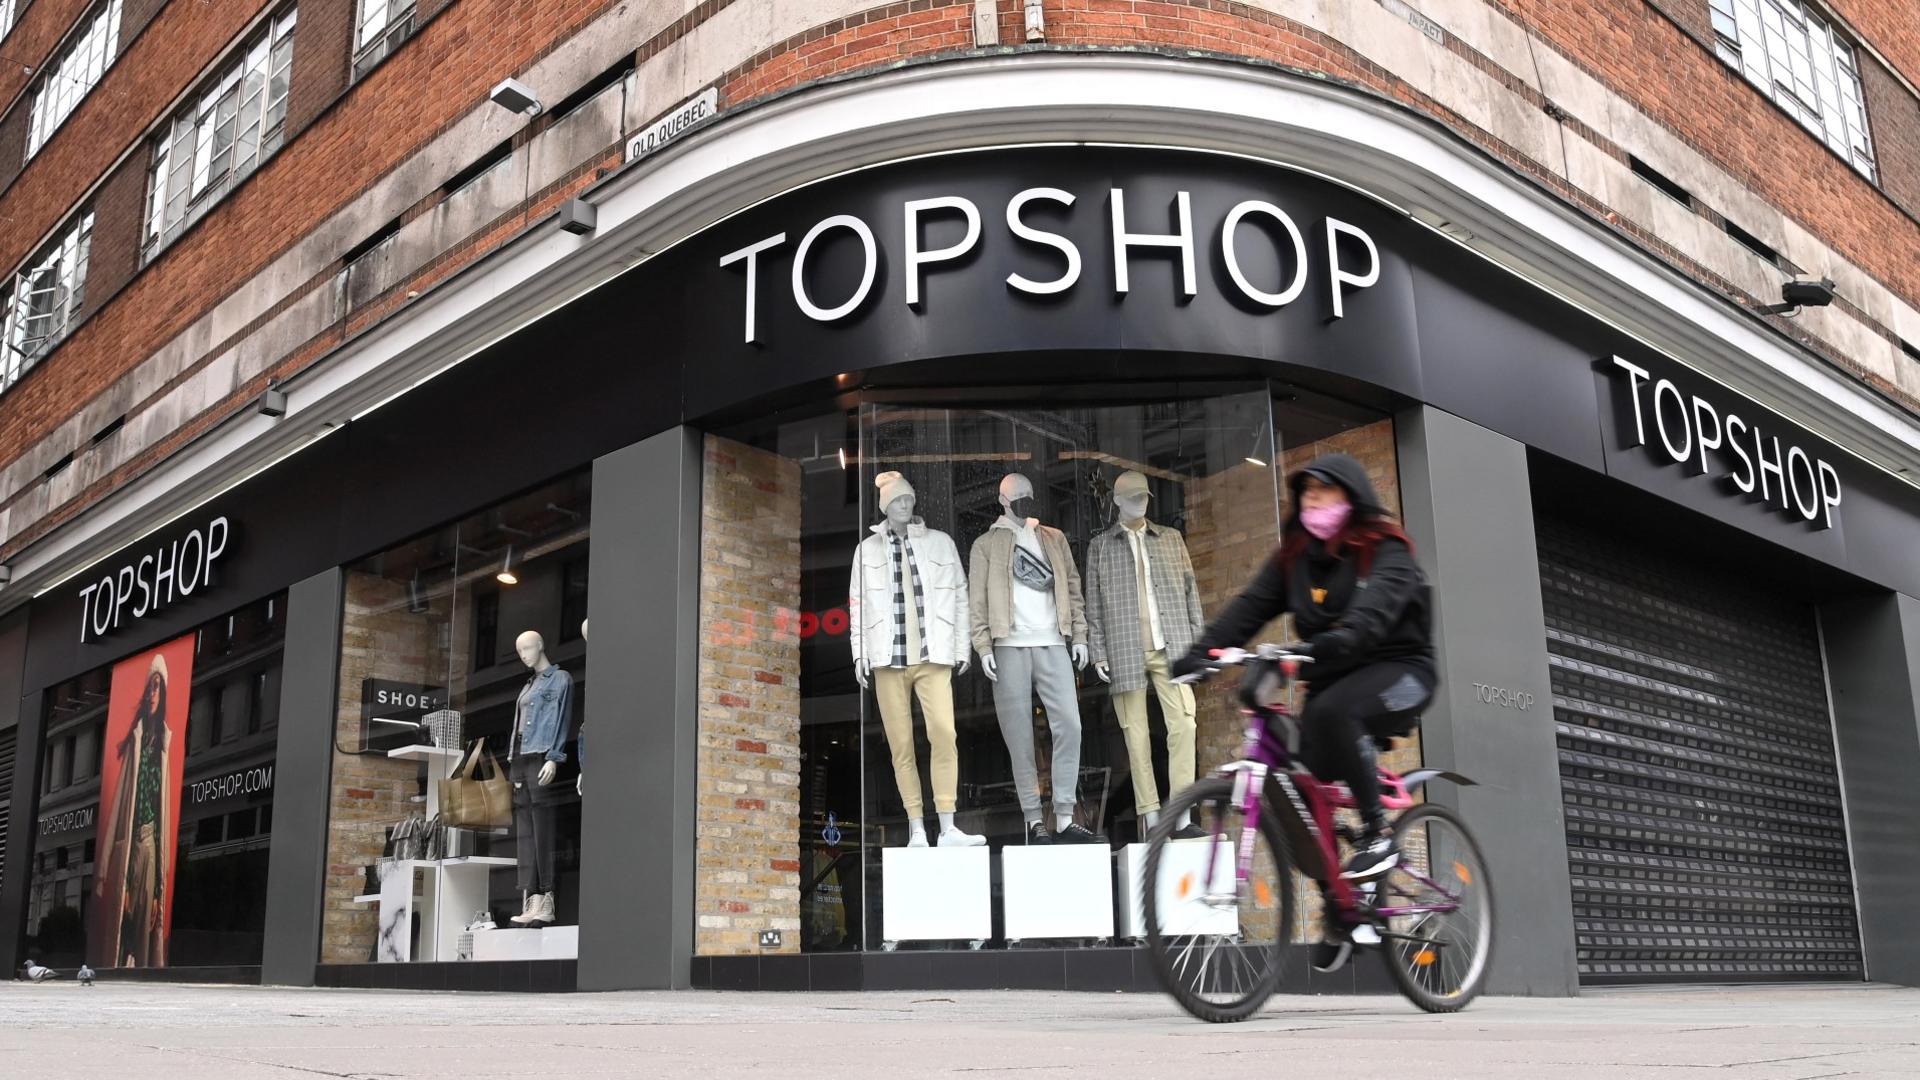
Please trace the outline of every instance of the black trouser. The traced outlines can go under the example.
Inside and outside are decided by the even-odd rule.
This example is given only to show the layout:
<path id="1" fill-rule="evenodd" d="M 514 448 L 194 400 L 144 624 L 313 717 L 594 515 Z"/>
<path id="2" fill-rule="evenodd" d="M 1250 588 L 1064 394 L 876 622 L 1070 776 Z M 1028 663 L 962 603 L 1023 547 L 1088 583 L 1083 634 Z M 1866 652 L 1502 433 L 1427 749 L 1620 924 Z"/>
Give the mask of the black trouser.
<path id="1" fill-rule="evenodd" d="M 544 893 L 553 891 L 557 836 L 555 808 L 549 791 L 539 785 L 538 778 L 546 759 L 540 754 L 516 754 L 511 759 L 510 776 L 513 787 L 514 826 L 517 852 L 517 872 L 519 888 L 524 892 Z"/>
<path id="2" fill-rule="evenodd" d="M 1332 682 L 1312 682 L 1302 718 L 1301 756 L 1305 764 L 1321 779 L 1344 781 L 1353 793 L 1356 806 L 1369 829 L 1384 824 L 1374 738 L 1404 735 L 1411 731 L 1432 696 L 1436 678 L 1425 665 L 1390 660 L 1362 666 L 1345 673 Z"/>

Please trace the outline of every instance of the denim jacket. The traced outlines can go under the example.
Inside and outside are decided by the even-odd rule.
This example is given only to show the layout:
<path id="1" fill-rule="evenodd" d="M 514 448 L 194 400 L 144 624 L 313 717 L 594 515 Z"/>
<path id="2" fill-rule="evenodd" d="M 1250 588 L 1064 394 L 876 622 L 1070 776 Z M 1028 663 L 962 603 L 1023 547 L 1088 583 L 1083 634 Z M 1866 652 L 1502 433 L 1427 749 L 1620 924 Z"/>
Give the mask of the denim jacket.
<path id="1" fill-rule="evenodd" d="M 524 711 L 524 726 L 520 731 L 517 753 L 525 755 L 541 754 L 549 761 L 563 762 L 567 759 L 564 749 L 569 739 L 572 716 L 572 677 L 557 665 L 551 665 L 546 670 L 533 675 L 518 701 L 518 708 Z"/>

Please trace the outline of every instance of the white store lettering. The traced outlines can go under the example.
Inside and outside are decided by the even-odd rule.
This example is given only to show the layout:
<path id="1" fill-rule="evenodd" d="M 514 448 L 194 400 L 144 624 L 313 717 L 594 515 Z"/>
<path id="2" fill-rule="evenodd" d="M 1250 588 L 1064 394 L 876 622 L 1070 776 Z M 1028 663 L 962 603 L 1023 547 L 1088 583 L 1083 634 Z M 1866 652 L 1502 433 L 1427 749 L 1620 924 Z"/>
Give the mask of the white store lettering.
<path id="1" fill-rule="evenodd" d="M 1278 205 L 1253 199 L 1234 206 L 1213 237 L 1228 273 L 1226 286 L 1257 305 L 1278 310 L 1298 300 L 1308 285 L 1309 244 L 1299 225 Z M 872 295 L 881 264 L 879 247 L 870 224 L 856 215 L 839 213 L 811 225 L 793 252 L 790 287 L 795 307 L 816 322 L 838 322 L 854 314 Z M 916 311 L 924 309 L 927 276 L 953 267 L 979 246 L 983 234 L 981 208 L 968 197 L 945 195 L 904 201 L 901 208 L 903 301 Z M 1128 208 L 1125 190 L 1113 187 L 1107 192 L 1110 252 L 1115 294 L 1124 297 L 1135 291 L 1130 262 L 1160 250 L 1175 255 L 1178 267 L 1177 297 L 1186 301 L 1199 294 L 1198 251 L 1201 242 L 1194 225 L 1191 193 L 1179 190 L 1168 209 L 1165 232 L 1147 221 L 1158 215 Z M 1052 250 L 1063 260 L 1059 276 L 1042 282 L 1012 271 L 1003 279 L 1011 291 L 1039 297 L 1067 292 L 1081 280 L 1081 247 L 1063 234 L 1036 227 L 1023 216 L 1030 203 L 1044 202 L 1070 208 L 1077 202 L 1074 194 L 1052 187 L 1030 187 L 1008 200 L 1003 217 L 1008 233 L 1022 244 Z M 1323 223 L 1331 318 L 1343 318 L 1348 295 L 1377 284 L 1382 270 L 1378 248 L 1363 228 L 1329 217 Z M 844 298 L 819 298 L 812 289 L 817 247 L 826 236 L 840 232 L 851 233 L 860 244 L 861 274 L 858 285 Z M 762 344 L 759 317 L 761 255 L 785 247 L 790 233 L 783 230 L 720 256 L 718 266 L 740 268 L 743 278 L 743 341 Z M 1284 235 L 1275 252 L 1292 273 L 1278 293 L 1254 284 L 1243 268 L 1241 244 L 1263 230 L 1243 228 L 1253 216 L 1269 220 Z M 957 216 L 964 224 L 964 235 L 944 247 L 926 248 L 922 229 L 929 218 Z"/>
<path id="2" fill-rule="evenodd" d="M 1797 444 L 1783 446 L 1779 435 L 1768 435 L 1733 411 L 1723 412 L 1701 397 L 1686 395 L 1676 384 L 1616 355 L 1611 363 L 1626 375 L 1633 416 L 1632 446 L 1649 446 L 1650 436 L 1666 458 L 1701 476 L 1713 472 L 1709 451 L 1723 451 L 1734 460 L 1722 475 L 1740 493 L 1823 530 L 1834 526 L 1834 512 L 1844 497 L 1836 467 Z"/>
<path id="3" fill-rule="evenodd" d="M 231 525 L 223 515 L 117 569 L 81 590 L 81 643 L 91 642 L 154 613 L 214 582 L 215 567 L 230 545 Z"/>

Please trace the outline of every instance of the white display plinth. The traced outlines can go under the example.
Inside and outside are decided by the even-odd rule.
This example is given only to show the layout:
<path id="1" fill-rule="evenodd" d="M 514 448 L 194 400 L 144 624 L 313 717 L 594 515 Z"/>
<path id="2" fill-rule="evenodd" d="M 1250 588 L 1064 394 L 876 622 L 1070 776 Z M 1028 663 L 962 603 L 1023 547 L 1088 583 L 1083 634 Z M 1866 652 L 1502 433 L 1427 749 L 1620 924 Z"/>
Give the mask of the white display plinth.
<path id="1" fill-rule="evenodd" d="M 1010 846 L 1001 851 L 1004 936 L 1010 945 L 1029 938 L 1110 938 L 1114 932 L 1112 851 L 1104 844 L 1071 845 L 1055 844 L 1038 846 Z"/>
<path id="2" fill-rule="evenodd" d="M 467 857 L 441 860 L 408 860 L 389 863 L 380 893 L 354 897 L 355 903 L 377 903 L 380 927 L 376 958 L 380 962 L 434 961 L 454 958 L 463 926 L 478 911 L 488 906 L 490 873 L 493 869 L 516 866 L 515 859 L 495 857 Z M 416 910 L 420 913 L 421 933 L 417 950 L 411 934 L 412 917 Z"/>
<path id="3" fill-rule="evenodd" d="M 1236 860 L 1232 845 L 1224 839 L 1218 841 L 1212 890 L 1198 887 L 1206 871 L 1208 840 L 1196 839 L 1169 842 L 1162 857 L 1157 903 L 1161 931 L 1178 934 L 1231 935 L 1238 932 L 1238 912 L 1236 907 L 1212 908 L 1200 900 L 1207 891 L 1226 893 L 1234 890 Z M 1120 937 L 1143 939 L 1147 933 L 1144 909 L 1144 875 L 1149 845 L 1137 842 L 1122 849 L 1118 856 Z M 1183 882 L 1187 896 L 1182 898 Z"/>
<path id="4" fill-rule="evenodd" d="M 552 926 L 539 928 L 505 928 L 472 930 L 472 961 L 522 960 L 578 959 L 578 926 Z"/>
<path id="5" fill-rule="evenodd" d="M 888 948 L 900 941 L 937 940 L 964 940 L 976 947 L 992 934 L 990 856 L 987 846 L 968 848 L 887 848 L 882 851 L 883 891 L 883 946 Z"/>

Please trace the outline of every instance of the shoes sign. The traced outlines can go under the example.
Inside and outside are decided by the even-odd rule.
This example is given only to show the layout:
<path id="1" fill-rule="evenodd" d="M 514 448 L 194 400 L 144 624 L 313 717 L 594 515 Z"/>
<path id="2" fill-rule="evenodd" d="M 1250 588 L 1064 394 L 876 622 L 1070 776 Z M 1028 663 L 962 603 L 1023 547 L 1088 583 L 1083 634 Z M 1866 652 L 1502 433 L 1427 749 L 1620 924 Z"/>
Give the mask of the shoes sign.
<path id="1" fill-rule="evenodd" d="M 717 87 L 711 86 L 682 103 L 629 139 L 626 147 L 625 162 L 631 163 L 651 154 L 700 123 L 717 115 Z"/>

